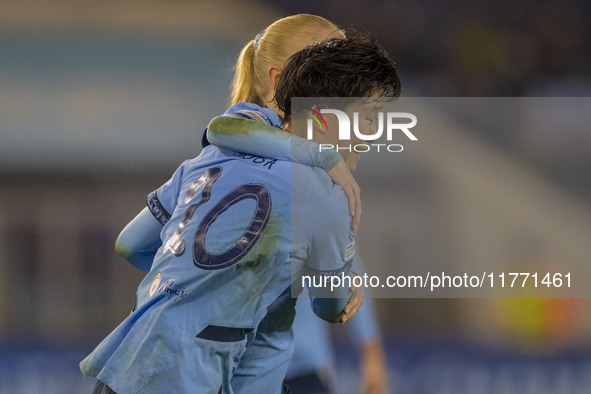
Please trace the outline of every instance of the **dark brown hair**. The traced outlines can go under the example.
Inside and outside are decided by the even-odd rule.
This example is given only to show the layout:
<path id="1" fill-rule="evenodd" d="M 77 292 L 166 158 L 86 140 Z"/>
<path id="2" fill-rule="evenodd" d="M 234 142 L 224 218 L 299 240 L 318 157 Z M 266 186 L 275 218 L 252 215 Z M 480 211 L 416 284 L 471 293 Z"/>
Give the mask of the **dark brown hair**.
<path id="1" fill-rule="evenodd" d="M 373 37 L 366 33 L 356 30 L 350 30 L 345 33 L 347 38 L 335 38 L 307 47 L 290 57 L 285 64 L 278 79 L 275 94 L 275 98 L 278 107 L 284 114 L 283 122 L 288 122 L 291 117 L 291 97 L 398 97 L 400 93 L 400 81 L 397 74 L 394 63 L 383 48 L 377 44 Z"/>

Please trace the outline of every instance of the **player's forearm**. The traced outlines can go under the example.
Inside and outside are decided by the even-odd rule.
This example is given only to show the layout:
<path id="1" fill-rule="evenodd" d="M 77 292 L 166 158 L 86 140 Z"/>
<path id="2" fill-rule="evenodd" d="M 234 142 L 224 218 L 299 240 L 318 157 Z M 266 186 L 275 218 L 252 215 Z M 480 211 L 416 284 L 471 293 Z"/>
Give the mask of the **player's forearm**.
<path id="1" fill-rule="evenodd" d="M 378 338 L 364 342 L 361 348 L 361 359 L 362 377 L 361 392 L 381 394 L 389 392 L 388 387 L 389 383 L 388 370 L 383 344 Z"/>
<path id="2" fill-rule="evenodd" d="M 153 260 L 155 256 L 157 249 L 141 251 L 138 250 L 132 251 L 126 245 L 121 242 L 116 242 L 115 246 L 115 250 L 117 254 L 118 254 L 139 270 L 146 272 L 149 272 L 152 265 Z"/>
<path id="3" fill-rule="evenodd" d="M 376 338 L 369 339 L 365 341 L 361 344 L 360 349 L 362 355 L 365 359 L 378 360 L 384 360 L 384 351 L 382 342 L 380 338 L 376 336 Z"/>
<path id="4" fill-rule="evenodd" d="M 161 244 L 160 233 L 162 226 L 154 217 L 148 208 L 144 208 L 131 222 L 127 224 L 118 237 L 115 244 L 115 252 L 125 259 L 137 268 L 145 272 L 149 271 L 156 253 Z"/>
<path id="5" fill-rule="evenodd" d="M 302 164 L 321 168 L 327 172 L 331 170 L 342 160 L 342 156 L 337 152 L 331 149 L 320 150 L 318 143 L 296 136 L 284 130 L 253 120 L 223 116 L 213 118 L 208 127 L 207 136 L 209 141 L 216 146 L 255 155 L 293 161 Z"/>

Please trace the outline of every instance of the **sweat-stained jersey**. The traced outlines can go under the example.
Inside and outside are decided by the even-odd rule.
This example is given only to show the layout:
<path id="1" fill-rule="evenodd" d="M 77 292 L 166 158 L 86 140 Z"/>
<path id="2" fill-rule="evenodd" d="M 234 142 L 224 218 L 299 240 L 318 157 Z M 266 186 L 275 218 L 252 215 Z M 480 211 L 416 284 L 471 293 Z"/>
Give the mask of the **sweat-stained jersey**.
<path id="1" fill-rule="evenodd" d="M 352 239 L 346 198 L 343 190 L 334 185 L 325 171 L 285 161 L 243 154 L 207 146 L 197 158 L 185 161 L 177 170 L 170 180 L 149 196 L 148 205 L 154 216 L 164 224 L 161 234 L 162 245 L 157 252 L 150 271 L 138 288 L 136 309 L 81 363 L 82 373 L 98 378 L 118 393 L 155 392 L 216 392 L 232 373 L 245 347 L 245 341 L 219 343 L 196 337 L 208 327 L 255 329 L 266 314 L 269 306 L 290 287 L 292 265 L 296 272 L 311 270 L 349 272 Z M 217 381 L 215 372 L 223 370 L 225 375 Z M 230 387 L 224 387 L 224 392 L 231 392 Z"/>

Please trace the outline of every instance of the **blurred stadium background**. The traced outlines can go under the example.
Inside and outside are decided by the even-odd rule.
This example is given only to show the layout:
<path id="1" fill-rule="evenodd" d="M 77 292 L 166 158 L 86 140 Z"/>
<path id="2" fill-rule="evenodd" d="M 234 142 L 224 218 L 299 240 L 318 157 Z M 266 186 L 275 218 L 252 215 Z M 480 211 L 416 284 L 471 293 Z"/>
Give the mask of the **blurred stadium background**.
<path id="1" fill-rule="evenodd" d="M 141 274 L 114 254 L 113 245 L 118 232 L 144 205 L 144 196 L 162 183 L 183 159 L 197 155 L 206 121 L 224 110 L 233 63 L 242 45 L 278 17 L 301 12 L 317 13 L 341 24 L 359 24 L 375 34 L 397 62 L 405 96 L 588 96 L 591 92 L 591 3 L 584 1 L 456 1 L 396 0 L 267 1 L 43 1 L 0 1 L 0 393 L 88 393 L 94 382 L 81 377 L 76 364 L 130 311 Z M 480 258 L 554 270 L 573 259 L 590 262 L 588 240 L 591 230 L 591 139 L 588 127 L 557 129 L 529 127 L 520 132 L 481 125 L 470 119 L 451 119 L 454 163 L 441 167 L 436 155 L 409 157 L 387 168 L 361 161 L 359 178 L 363 189 L 364 215 L 360 243 L 365 260 L 387 262 L 392 269 L 443 258 L 464 271 Z M 557 299 L 375 299 L 387 349 L 393 393 L 591 393 L 591 320 L 588 298 Z M 344 351 L 348 338 L 336 327 L 335 342 L 343 393 L 354 392 L 357 360 L 353 351 Z M 524 214 L 508 218 L 500 214 L 501 200 Z M 494 190 L 500 195 L 485 207 L 471 204 Z M 396 223 L 382 219 L 386 209 Z M 391 182 L 384 186 L 385 173 Z"/>

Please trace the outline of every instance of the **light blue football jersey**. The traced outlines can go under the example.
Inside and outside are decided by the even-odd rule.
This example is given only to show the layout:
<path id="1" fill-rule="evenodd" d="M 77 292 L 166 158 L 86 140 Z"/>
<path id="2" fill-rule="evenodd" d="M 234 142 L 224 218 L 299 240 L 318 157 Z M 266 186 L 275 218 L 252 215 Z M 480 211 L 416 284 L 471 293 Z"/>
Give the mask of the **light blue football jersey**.
<path id="1" fill-rule="evenodd" d="M 346 197 L 342 189 L 334 185 L 324 171 L 286 161 L 244 154 L 207 146 L 197 158 L 185 161 L 177 170 L 170 180 L 150 195 L 148 202 L 150 210 L 163 225 L 161 234 L 162 246 L 158 249 L 150 271 L 138 288 L 136 309 L 80 364 L 84 375 L 95 376 L 119 393 L 154 392 L 216 392 L 229 379 L 245 349 L 246 341 L 219 344 L 195 337 L 207 327 L 214 326 L 256 329 L 274 301 L 290 287 L 293 268 L 296 273 L 308 270 L 347 272 L 350 268 L 352 238 Z M 265 119 L 270 124 L 278 122 L 278 118 Z M 225 385 L 224 392 L 231 392 L 231 388 Z"/>
<path id="2" fill-rule="evenodd" d="M 312 313 L 307 297 L 303 293 L 296 306 L 296 316 L 292 326 L 294 333 L 294 350 L 286 376 L 288 380 L 316 372 L 321 368 L 334 366 L 334 356 L 329 325 Z M 363 305 L 354 317 L 344 326 L 353 344 L 359 350 L 365 341 L 380 339 L 381 335 L 375 314 L 375 310 L 369 289 L 364 288 L 365 294 Z M 352 266 L 352 271 L 361 274 L 365 271 L 359 261 L 358 256 L 356 256 Z"/>

